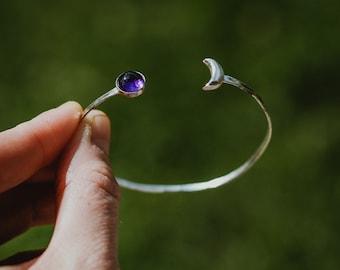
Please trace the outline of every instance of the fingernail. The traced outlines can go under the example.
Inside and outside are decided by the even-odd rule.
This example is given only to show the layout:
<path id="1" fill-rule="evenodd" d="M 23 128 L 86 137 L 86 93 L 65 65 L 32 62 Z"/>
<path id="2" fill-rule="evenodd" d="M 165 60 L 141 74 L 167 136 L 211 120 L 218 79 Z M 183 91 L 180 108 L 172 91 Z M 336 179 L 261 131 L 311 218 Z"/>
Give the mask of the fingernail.
<path id="1" fill-rule="evenodd" d="M 82 108 L 80 104 L 74 101 L 69 101 L 67 102 L 66 102 L 57 107 L 57 109 L 71 110 L 74 111 L 74 115 L 78 118 L 79 118 L 83 109 Z"/>
<path id="2" fill-rule="evenodd" d="M 92 143 L 102 149 L 105 154 L 107 155 L 109 154 L 110 142 L 110 121 L 108 117 L 104 113 L 100 111 L 94 110 L 88 116 L 91 120 L 91 124 L 92 130 L 91 139 Z"/>

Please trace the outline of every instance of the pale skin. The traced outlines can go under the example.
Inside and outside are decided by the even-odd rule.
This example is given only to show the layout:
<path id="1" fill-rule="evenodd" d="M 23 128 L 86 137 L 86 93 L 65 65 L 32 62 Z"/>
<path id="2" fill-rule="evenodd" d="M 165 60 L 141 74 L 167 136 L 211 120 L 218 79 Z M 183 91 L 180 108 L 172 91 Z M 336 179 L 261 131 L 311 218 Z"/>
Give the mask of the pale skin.
<path id="1" fill-rule="evenodd" d="M 113 176 L 108 157 L 110 138 L 110 122 L 107 116 L 99 111 L 92 111 L 80 122 L 82 107 L 77 102 L 68 102 L 54 109 L 46 111 L 30 121 L 21 124 L 13 128 L 0 133 L 0 244 L 4 243 L 33 226 L 45 224 L 55 224 L 53 235 L 47 249 L 37 256 L 24 261 L 18 257 L 11 261 L 10 265 L 1 263 L 0 270 L 23 269 L 118 269 L 117 246 L 117 237 L 119 197 L 119 188 Z"/>

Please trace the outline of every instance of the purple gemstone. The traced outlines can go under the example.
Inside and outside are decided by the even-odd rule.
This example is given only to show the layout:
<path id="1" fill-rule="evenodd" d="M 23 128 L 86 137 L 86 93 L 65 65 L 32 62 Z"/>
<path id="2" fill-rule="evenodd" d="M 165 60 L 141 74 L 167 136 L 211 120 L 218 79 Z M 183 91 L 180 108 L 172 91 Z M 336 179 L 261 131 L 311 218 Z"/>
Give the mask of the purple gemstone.
<path id="1" fill-rule="evenodd" d="M 145 79 L 143 75 L 141 73 L 133 71 L 129 71 L 120 75 L 117 80 L 117 84 L 118 88 L 126 92 L 132 93 L 141 91 L 144 88 L 145 84 Z"/>

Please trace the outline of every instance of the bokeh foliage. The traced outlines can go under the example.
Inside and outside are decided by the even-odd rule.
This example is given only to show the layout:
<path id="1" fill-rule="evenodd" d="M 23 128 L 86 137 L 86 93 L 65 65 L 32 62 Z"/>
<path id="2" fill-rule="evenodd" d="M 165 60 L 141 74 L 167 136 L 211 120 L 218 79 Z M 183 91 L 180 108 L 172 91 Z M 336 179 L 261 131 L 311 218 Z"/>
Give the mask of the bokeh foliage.
<path id="1" fill-rule="evenodd" d="M 339 96 L 338 82 L 340 49 L 340 2 L 335 0 L 241 1 L 231 0 L 95 1 L 27 1 L 13 0 L 0 3 L 0 56 L 1 130 L 9 128 L 67 100 L 76 100 L 84 106 L 113 86 L 115 75 L 134 68 L 147 75 L 148 85 L 144 95 L 136 99 L 115 98 L 100 106 L 112 119 L 112 136 L 111 157 L 114 170 L 117 175 L 142 181 L 168 183 L 201 180 L 220 175 L 240 164 L 260 142 L 265 131 L 265 120 L 254 102 L 242 92 L 229 86 L 214 93 L 205 93 L 199 90 L 208 78 L 208 70 L 199 62 L 206 56 L 212 56 L 223 65 L 225 72 L 242 80 L 254 88 L 264 99 L 272 115 L 274 127 L 274 137 L 267 153 L 252 170 L 237 181 L 217 190 L 191 194 L 149 195 L 123 190 L 120 214 L 120 264 L 123 269 L 338 269 L 340 262 L 339 254 L 340 220 L 340 186 L 338 168 L 340 151 Z M 43 228 L 34 230 L 0 248 L 0 258 L 16 250 L 39 247 L 47 244 L 52 228 Z"/>

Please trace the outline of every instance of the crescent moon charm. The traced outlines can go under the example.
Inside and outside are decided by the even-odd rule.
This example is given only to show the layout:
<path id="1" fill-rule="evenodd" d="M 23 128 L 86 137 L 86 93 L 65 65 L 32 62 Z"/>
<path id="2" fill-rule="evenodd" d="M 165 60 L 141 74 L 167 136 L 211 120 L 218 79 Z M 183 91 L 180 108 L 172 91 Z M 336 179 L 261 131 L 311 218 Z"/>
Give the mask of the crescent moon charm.
<path id="1" fill-rule="evenodd" d="M 211 78 L 210 79 L 205 85 L 202 89 L 205 90 L 214 90 L 218 88 L 223 84 L 224 74 L 224 73 L 223 69 L 220 64 L 217 63 L 214 59 L 210 58 L 205 58 L 203 61 L 203 62 L 209 69 L 211 74 Z"/>

